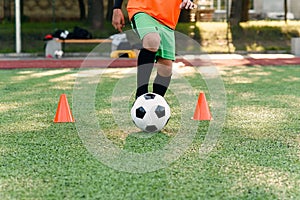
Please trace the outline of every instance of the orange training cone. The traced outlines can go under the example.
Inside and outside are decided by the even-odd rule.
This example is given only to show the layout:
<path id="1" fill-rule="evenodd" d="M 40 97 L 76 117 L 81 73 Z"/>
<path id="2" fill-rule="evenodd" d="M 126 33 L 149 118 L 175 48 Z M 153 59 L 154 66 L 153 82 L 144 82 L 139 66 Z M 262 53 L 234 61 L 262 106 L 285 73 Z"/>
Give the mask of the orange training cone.
<path id="1" fill-rule="evenodd" d="M 60 97 L 56 113 L 54 120 L 55 123 L 60 122 L 73 122 L 76 120 L 74 120 L 68 103 L 67 98 L 65 94 L 62 94 Z"/>
<path id="2" fill-rule="evenodd" d="M 194 114 L 193 119 L 196 120 L 212 120 L 212 117 L 210 113 L 208 105 L 206 99 L 205 95 L 202 91 L 199 95 L 198 100 Z"/>

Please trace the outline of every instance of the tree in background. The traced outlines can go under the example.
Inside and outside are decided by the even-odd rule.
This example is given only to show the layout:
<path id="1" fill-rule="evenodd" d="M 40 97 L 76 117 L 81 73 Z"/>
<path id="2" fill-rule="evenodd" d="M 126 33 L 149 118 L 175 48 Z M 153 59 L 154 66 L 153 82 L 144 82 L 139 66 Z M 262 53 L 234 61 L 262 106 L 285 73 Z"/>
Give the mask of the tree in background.
<path id="1" fill-rule="evenodd" d="M 82 20 L 86 19 L 86 14 L 84 0 L 78 0 L 80 13 L 80 20 Z"/>
<path id="2" fill-rule="evenodd" d="M 242 22 L 247 22 L 249 19 L 249 12 L 248 14 L 250 7 L 250 0 L 232 0 L 232 2 L 230 14 L 229 21 L 231 26 L 239 26 L 239 23 Z"/>
<path id="3" fill-rule="evenodd" d="M 287 0 L 284 0 L 284 18 L 286 24 L 287 22 L 287 17 L 288 9 Z"/>
<path id="4" fill-rule="evenodd" d="M 106 11 L 106 15 L 105 20 L 107 21 L 111 21 L 112 19 L 113 4 L 113 0 L 109 0 L 106 5 L 105 3 L 104 6 L 103 10 Z M 78 0 L 80 13 L 80 19 L 82 20 L 86 19 L 86 13 L 84 0 Z M 95 3 L 91 1 L 90 3 L 91 7 L 89 8 L 93 7 L 93 5 L 91 4 Z M 88 10 L 91 11 L 90 9 Z"/>
<path id="5" fill-rule="evenodd" d="M 240 20 L 241 18 L 240 22 L 247 22 L 249 19 L 249 14 L 250 4 L 250 0 L 243 0 L 242 3 L 241 17 Z"/>
<path id="6" fill-rule="evenodd" d="M 104 7 L 103 0 L 88 0 L 88 21 L 92 28 L 95 29 L 99 29 L 103 28 L 104 24 Z"/>
<path id="7" fill-rule="evenodd" d="M 113 7 L 113 2 L 115 1 L 109 0 L 108 2 L 107 9 L 106 20 L 108 21 L 112 21 Z"/>
<path id="8" fill-rule="evenodd" d="M 4 0 L 4 9 L 3 7 L 4 13 L 4 20 L 11 21 L 12 18 L 11 13 L 11 1 L 9 0 Z"/>

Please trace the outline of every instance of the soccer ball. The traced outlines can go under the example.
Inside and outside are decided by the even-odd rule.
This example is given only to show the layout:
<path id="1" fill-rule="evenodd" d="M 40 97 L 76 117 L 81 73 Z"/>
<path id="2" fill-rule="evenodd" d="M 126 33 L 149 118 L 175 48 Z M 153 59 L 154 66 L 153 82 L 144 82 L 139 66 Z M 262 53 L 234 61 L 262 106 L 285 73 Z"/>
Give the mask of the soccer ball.
<path id="1" fill-rule="evenodd" d="M 167 124 L 171 114 L 170 108 L 164 97 L 154 93 L 147 93 L 137 98 L 131 110 L 131 116 L 133 121 L 137 127 L 146 132 L 151 133 L 160 131 Z"/>

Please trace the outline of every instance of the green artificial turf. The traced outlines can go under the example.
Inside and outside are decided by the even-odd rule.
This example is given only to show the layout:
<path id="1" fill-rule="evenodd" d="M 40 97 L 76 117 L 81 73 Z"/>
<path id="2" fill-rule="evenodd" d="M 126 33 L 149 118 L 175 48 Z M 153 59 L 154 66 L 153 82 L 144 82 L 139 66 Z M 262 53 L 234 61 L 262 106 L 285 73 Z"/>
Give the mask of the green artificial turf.
<path id="1" fill-rule="evenodd" d="M 0 199 L 195 199 L 300 199 L 300 148 L 300 105 L 299 78 L 300 66 L 248 66 L 246 67 L 224 67 L 219 69 L 225 85 L 227 102 L 226 119 L 223 129 L 218 138 L 217 144 L 205 158 L 199 156 L 199 149 L 203 143 L 210 122 L 206 121 L 200 122 L 195 137 L 185 153 L 165 168 L 146 173 L 136 173 L 122 172 L 102 163 L 88 151 L 77 132 L 76 123 L 53 123 L 59 97 L 63 92 L 67 95 L 71 108 L 74 83 L 79 70 L 67 69 L 48 70 L 44 69 L 0 70 Z M 95 107 L 97 120 L 108 139 L 121 149 L 141 154 L 161 149 L 174 138 L 179 127 L 181 109 L 173 91 L 169 91 L 166 97 L 171 106 L 173 114 L 170 122 L 162 132 L 151 135 L 140 133 L 125 133 L 119 130 L 112 115 L 111 106 L 112 91 L 123 76 L 124 71 L 103 74 L 96 90 L 96 100 Z M 196 105 L 198 91 L 204 91 L 210 104 L 210 95 L 200 75 L 195 72 L 183 75 L 193 88 Z M 128 80 L 134 80 L 135 76 L 131 75 Z"/>

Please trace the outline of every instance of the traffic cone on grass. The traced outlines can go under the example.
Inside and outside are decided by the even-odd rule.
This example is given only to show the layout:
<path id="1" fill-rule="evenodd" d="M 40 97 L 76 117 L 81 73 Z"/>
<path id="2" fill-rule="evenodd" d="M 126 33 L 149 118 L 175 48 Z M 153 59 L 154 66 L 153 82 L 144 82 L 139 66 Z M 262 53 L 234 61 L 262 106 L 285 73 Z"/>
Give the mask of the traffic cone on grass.
<path id="1" fill-rule="evenodd" d="M 62 122 L 75 122 L 74 118 L 73 117 L 68 103 L 67 98 L 65 94 L 61 94 L 58 105 L 56 112 L 56 114 L 54 120 L 55 123 Z"/>
<path id="2" fill-rule="evenodd" d="M 202 91 L 199 95 L 198 100 L 194 114 L 193 119 L 196 120 L 212 120 L 212 118 L 205 95 Z"/>

